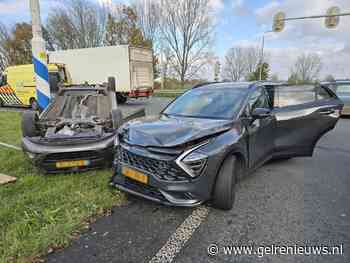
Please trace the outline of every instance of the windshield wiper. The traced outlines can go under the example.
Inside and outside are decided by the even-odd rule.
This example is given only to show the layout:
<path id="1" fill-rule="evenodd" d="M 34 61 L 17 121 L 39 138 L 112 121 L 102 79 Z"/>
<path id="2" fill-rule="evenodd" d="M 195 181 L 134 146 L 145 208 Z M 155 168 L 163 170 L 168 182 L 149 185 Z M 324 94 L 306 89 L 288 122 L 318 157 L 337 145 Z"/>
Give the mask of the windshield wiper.
<path id="1" fill-rule="evenodd" d="M 174 116 L 174 114 L 170 114 L 162 112 L 164 113 L 161 114 L 167 117 Z"/>

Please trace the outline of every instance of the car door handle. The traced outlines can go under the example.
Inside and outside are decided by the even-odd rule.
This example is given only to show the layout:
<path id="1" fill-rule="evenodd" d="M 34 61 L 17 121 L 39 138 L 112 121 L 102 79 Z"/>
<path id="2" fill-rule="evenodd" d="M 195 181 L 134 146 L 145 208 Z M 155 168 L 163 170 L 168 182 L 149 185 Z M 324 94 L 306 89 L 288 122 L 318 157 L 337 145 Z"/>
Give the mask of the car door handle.
<path id="1" fill-rule="evenodd" d="M 329 109 L 331 110 L 324 110 L 319 112 L 323 115 L 329 115 L 335 113 L 335 110 L 333 109 Z"/>

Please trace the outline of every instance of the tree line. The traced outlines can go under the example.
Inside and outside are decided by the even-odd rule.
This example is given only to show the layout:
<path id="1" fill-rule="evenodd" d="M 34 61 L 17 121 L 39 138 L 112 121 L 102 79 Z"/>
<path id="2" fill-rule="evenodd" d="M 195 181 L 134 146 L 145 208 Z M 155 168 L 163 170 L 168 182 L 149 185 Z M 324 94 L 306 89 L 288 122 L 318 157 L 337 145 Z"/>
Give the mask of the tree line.
<path id="1" fill-rule="evenodd" d="M 160 68 L 161 74 L 175 76 L 183 82 L 188 79 L 198 76 L 209 60 L 211 41 L 213 36 L 214 22 L 211 13 L 210 0 L 161 0 L 157 1 L 135 0 L 129 5 L 100 5 L 88 0 L 67 0 L 50 12 L 47 20 L 43 25 L 43 30 L 48 50 L 58 50 L 126 44 L 151 48 L 155 49 L 155 56 L 154 63 L 157 64 L 161 53 L 166 55 L 162 57 L 165 68 Z M 31 42 L 32 34 L 30 24 L 23 22 L 10 27 L 0 24 L 0 71 L 9 65 L 31 63 Z"/>
<path id="2" fill-rule="evenodd" d="M 279 77 L 275 74 L 270 75 L 270 69 L 268 61 L 269 57 L 269 53 L 263 57 L 258 47 L 241 47 L 237 46 L 229 49 L 226 53 L 224 60 L 224 65 L 222 73 L 222 77 L 224 80 L 235 81 L 239 81 L 244 80 L 249 81 L 260 80 L 268 80 L 277 81 Z M 318 76 L 322 68 L 322 62 L 320 56 L 315 53 L 305 54 L 300 55 L 295 59 L 294 64 L 290 70 L 288 80 L 289 83 L 294 84 L 312 83 L 318 80 Z M 328 76 L 325 80 L 334 79 L 332 76 Z"/>
<path id="3" fill-rule="evenodd" d="M 217 60 L 211 50 L 215 33 L 215 24 L 213 12 L 209 0 L 160 0 L 156 1 L 142 0 L 134 0 L 128 5 L 122 4 L 100 5 L 88 0 L 65 0 L 64 3 L 51 10 L 43 26 L 43 35 L 49 51 L 126 44 L 154 49 L 154 62 L 156 75 L 160 74 L 165 78 L 178 78 L 183 85 L 186 80 L 195 79 L 203 79 L 203 75 L 207 76 L 208 65 L 217 65 Z M 259 47 L 239 47 L 235 46 L 228 50 L 222 62 L 221 79 L 231 81 L 267 79 L 277 80 L 278 78 L 275 74 L 271 75 L 268 60 L 268 53 L 263 60 Z M 0 71 L 4 70 L 8 65 L 14 65 L 32 63 L 31 42 L 32 36 L 31 25 L 25 22 L 20 22 L 11 27 L 0 23 Z M 317 78 L 322 66 L 321 58 L 315 54 L 305 54 L 297 58 L 294 66 L 291 70 L 289 81 L 297 83 L 310 82 Z"/>

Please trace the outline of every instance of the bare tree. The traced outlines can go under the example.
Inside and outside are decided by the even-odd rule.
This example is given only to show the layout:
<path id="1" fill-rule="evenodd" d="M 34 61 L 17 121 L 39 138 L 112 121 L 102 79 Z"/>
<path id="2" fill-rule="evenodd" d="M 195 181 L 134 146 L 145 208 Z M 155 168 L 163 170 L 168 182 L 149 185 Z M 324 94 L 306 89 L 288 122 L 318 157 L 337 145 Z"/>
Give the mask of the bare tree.
<path id="1" fill-rule="evenodd" d="M 160 5 L 158 1 L 146 0 L 134 0 L 132 6 L 137 16 L 137 26 L 141 29 L 143 36 L 153 44 L 155 47 L 159 38 L 160 20 L 160 16 L 161 12 Z"/>
<path id="2" fill-rule="evenodd" d="M 6 26 L 0 23 L 0 71 L 3 71 L 8 65 L 10 61 L 9 54 L 7 51 L 7 41 L 9 38 L 9 32 Z"/>
<path id="3" fill-rule="evenodd" d="M 233 47 L 228 50 L 226 55 L 225 56 L 223 69 L 222 74 L 222 78 L 226 80 L 234 81 L 238 81 L 245 77 L 247 70 L 247 62 L 246 49 L 242 47 Z"/>
<path id="4" fill-rule="evenodd" d="M 270 80 L 275 82 L 279 81 L 279 78 L 277 73 L 275 73 L 270 76 Z"/>
<path id="5" fill-rule="evenodd" d="M 60 49 L 79 48 L 83 48 L 100 46 L 102 43 L 106 22 L 106 13 L 104 9 L 88 0 L 65 0 L 65 6 L 62 5 L 56 8 L 49 16 L 47 24 L 47 29 L 50 36 L 55 45 Z"/>
<path id="6" fill-rule="evenodd" d="M 246 77 L 252 74 L 256 69 L 261 59 L 261 53 L 258 47 L 253 46 L 251 47 L 246 47 L 244 53 L 245 53 L 246 73 Z"/>
<path id="7" fill-rule="evenodd" d="M 324 80 L 328 82 L 335 82 L 336 81 L 334 76 L 331 74 L 330 74 L 326 76 Z"/>
<path id="8" fill-rule="evenodd" d="M 320 56 L 314 53 L 310 53 L 312 54 L 303 54 L 298 57 L 294 65 L 294 69 L 291 71 L 296 74 L 297 78 L 298 79 L 302 82 L 310 82 L 316 79 L 322 67 L 322 62 Z"/>
<path id="9" fill-rule="evenodd" d="M 152 46 L 152 44 L 149 40 L 145 39 L 141 29 L 137 25 L 138 17 L 134 9 L 129 6 L 124 5 L 120 5 L 113 9 L 113 12 L 109 12 L 108 16 L 104 42 L 105 45 L 118 45 L 127 44 L 137 46 L 148 47 L 148 48 Z"/>
<path id="10" fill-rule="evenodd" d="M 160 29 L 162 38 L 165 46 L 169 47 L 174 54 L 175 62 L 176 62 L 173 66 L 183 85 L 186 78 L 190 78 L 195 75 L 200 71 L 201 67 L 205 65 L 205 57 L 208 53 L 208 49 L 210 45 L 213 31 L 213 19 L 210 13 L 210 9 L 209 0 L 161 0 L 161 7 L 162 12 L 161 17 L 161 25 Z"/>

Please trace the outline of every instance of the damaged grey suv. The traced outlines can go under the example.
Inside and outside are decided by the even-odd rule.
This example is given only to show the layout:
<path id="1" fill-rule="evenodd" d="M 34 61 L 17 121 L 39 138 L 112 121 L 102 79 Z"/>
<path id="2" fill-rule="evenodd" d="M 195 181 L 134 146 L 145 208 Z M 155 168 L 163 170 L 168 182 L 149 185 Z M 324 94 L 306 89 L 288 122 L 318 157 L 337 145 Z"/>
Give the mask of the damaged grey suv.
<path id="1" fill-rule="evenodd" d="M 110 184 L 129 193 L 168 205 L 187 206 L 194 206 L 210 199 L 215 207 L 227 210 L 232 208 L 235 197 L 235 186 L 237 181 L 271 159 L 286 159 L 299 156 L 312 156 L 315 145 L 322 135 L 336 126 L 343 105 L 334 93 L 327 88 L 313 85 L 291 86 L 275 83 L 258 82 L 254 83 L 213 83 L 196 86 L 173 101 L 157 116 L 136 119 L 125 124 L 119 130 L 116 143 L 115 173 Z"/>

